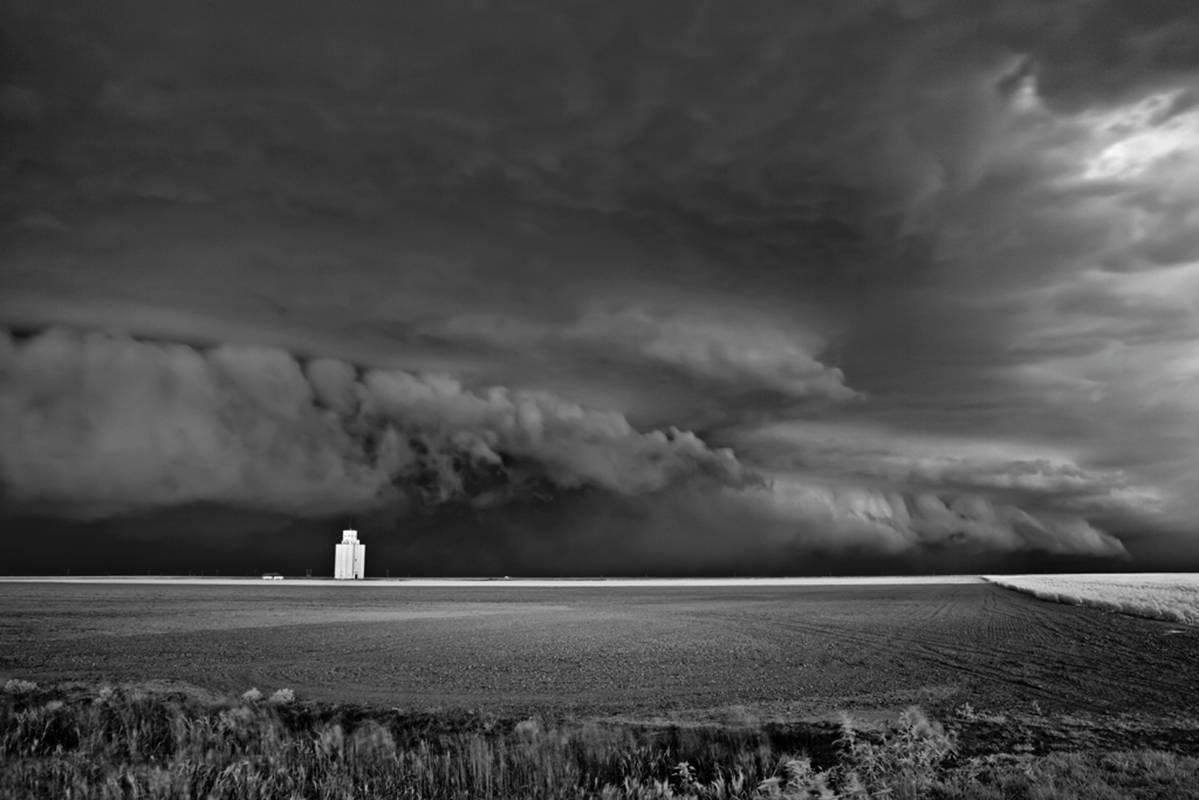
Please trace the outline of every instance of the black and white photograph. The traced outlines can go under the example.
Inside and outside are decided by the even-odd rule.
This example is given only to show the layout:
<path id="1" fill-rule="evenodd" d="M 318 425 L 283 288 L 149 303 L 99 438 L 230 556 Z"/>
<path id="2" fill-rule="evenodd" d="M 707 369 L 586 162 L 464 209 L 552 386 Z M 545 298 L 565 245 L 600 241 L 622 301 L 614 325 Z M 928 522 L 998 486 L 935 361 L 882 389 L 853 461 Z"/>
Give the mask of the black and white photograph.
<path id="1" fill-rule="evenodd" d="M 1199 2 L 1167 0 L 0 0 L 0 799 L 667 799 L 1199 800 Z"/>

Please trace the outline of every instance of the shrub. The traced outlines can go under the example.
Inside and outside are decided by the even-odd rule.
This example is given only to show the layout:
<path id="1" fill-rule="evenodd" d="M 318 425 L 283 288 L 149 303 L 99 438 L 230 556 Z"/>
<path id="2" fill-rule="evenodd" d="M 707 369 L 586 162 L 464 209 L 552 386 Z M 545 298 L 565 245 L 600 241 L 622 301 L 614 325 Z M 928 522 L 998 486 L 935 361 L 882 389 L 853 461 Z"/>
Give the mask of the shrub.
<path id="1" fill-rule="evenodd" d="M 34 682 L 15 678 L 7 680 L 4 686 L 4 693 L 11 695 L 19 695 L 32 693 L 38 689 L 38 684 Z"/>
<path id="2" fill-rule="evenodd" d="M 815 770 L 808 758 L 793 758 L 785 760 L 780 766 L 779 774 L 759 783 L 756 792 L 756 797 L 795 799 L 802 798 L 811 798 L 815 800 L 834 800 L 839 797 L 852 795 L 840 795 L 829 785 L 837 778 L 828 772 Z"/>
<path id="3" fill-rule="evenodd" d="M 296 700 L 294 691 L 289 688 L 280 688 L 271 695 L 268 701 L 273 704 L 280 705 L 293 703 Z"/>
<path id="4" fill-rule="evenodd" d="M 929 720 L 920 709 L 911 706 L 901 714 L 895 725 L 884 732 L 877 742 L 864 738 L 854 730 L 848 716 L 842 722 L 842 743 L 846 754 L 841 769 L 843 781 L 860 784 L 863 792 L 876 793 L 889 788 L 895 797 L 923 797 L 936 782 L 946 761 L 956 752 L 956 740 L 938 723 Z"/>

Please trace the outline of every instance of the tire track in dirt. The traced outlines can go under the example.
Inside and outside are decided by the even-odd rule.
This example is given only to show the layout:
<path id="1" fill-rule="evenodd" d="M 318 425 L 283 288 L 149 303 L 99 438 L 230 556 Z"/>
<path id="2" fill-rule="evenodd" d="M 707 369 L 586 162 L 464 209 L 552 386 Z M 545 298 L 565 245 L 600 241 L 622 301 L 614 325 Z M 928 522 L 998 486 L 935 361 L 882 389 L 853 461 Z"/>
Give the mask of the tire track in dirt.
<path id="1" fill-rule="evenodd" d="M 952 618 L 960 615 L 959 606 L 971 607 L 969 601 L 959 596 L 946 598 L 923 615 L 906 615 L 885 636 L 873 636 L 831 625 L 809 626 L 830 639 L 853 643 L 861 647 L 881 650 L 890 648 L 898 659 L 917 658 L 925 664 L 941 668 L 934 672 L 956 682 L 962 682 L 963 677 L 980 679 L 992 684 L 1005 683 L 1018 687 L 1022 694 L 1031 694 L 1044 700 L 1055 699 L 1054 691 L 1012 671 L 1003 663 L 1010 650 L 1002 644 L 1011 637 L 1012 626 L 999 624 L 986 613 L 986 605 L 980 610 L 978 624 L 964 631 Z"/>
<path id="2" fill-rule="evenodd" d="M 1127 695 L 1132 683 L 1140 695 L 1166 708 L 1178 709 L 1180 699 L 1192 696 L 1197 686 L 1194 660 L 1197 653 L 1194 636 L 1172 640 L 1164 635 L 1169 626 L 1159 622 L 1126 617 L 1086 607 L 1049 604 L 1007 590 L 997 589 L 998 608 L 1017 624 L 1036 633 L 1035 641 L 1043 657 L 1032 662 L 1045 671 L 1052 671 L 1051 679 L 1058 688 L 1071 688 L 1079 701 L 1089 700 L 1096 709 L 1119 706 L 1110 699 Z"/>
<path id="3" fill-rule="evenodd" d="M 877 667 L 877 671 L 886 671 L 888 666 L 908 665 L 910 674 L 912 658 L 941 668 L 935 672 L 936 679 L 958 682 L 963 675 L 979 677 L 986 680 L 1014 682 L 1045 699 L 1053 697 L 1052 691 L 1018 678 L 1014 679 L 1002 669 L 989 666 L 985 660 L 1002 654 L 1003 649 L 978 641 L 969 642 L 976 656 L 980 654 L 985 658 L 965 659 L 956 656 L 963 644 L 961 626 L 956 619 L 978 614 L 977 598 L 963 597 L 960 591 L 941 592 L 938 587 L 925 587 L 926 594 L 916 602 L 901 601 L 884 620 L 875 623 L 854 615 L 836 615 L 832 618 L 786 614 L 768 614 L 766 619 L 742 619 L 740 614 L 729 615 L 741 625 L 759 631 L 762 635 L 793 639 L 817 651 L 816 658 L 848 665 Z M 941 633 L 940 628 L 949 628 L 949 633 Z M 884 681 L 874 680 L 880 686 L 885 686 Z"/>
<path id="4" fill-rule="evenodd" d="M 1116 620 L 1090 609 L 1071 607 L 1057 608 L 992 587 L 980 588 L 981 598 L 938 587 L 939 598 L 929 597 L 879 626 L 818 618 L 781 617 L 771 621 L 781 629 L 806 637 L 815 637 L 850 663 L 865 658 L 878 662 L 915 658 L 933 668 L 928 675 L 966 684 L 983 696 L 1046 703 L 1059 707 L 1102 712 L 1129 708 L 1129 694 L 1139 698 L 1133 705 L 1142 710 L 1146 703 L 1162 711 L 1178 711 L 1178 699 L 1190 697 L 1196 685 L 1195 651 L 1185 647 L 1151 647 L 1162 634 L 1141 620 Z"/>

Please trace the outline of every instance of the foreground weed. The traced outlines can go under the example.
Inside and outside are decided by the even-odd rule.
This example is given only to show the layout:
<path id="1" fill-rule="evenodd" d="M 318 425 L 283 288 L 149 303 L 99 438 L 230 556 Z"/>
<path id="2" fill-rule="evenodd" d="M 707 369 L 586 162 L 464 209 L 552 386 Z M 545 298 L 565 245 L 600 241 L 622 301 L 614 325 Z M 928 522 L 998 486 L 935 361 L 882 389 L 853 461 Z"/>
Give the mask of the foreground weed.
<path id="1" fill-rule="evenodd" d="M 238 699 L 213 700 L 179 692 L 153 693 L 111 686 L 98 691 L 36 687 L 0 695 L 0 797 L 175 798 L 427 798 L 434 800 L 477 798 L 694 798 L 698 800 L 834 798 L 1125 797 L 1134 785 L 1144 797 L 1188 797 L 1186 786 L 1199 786 L 1199 759 L 1181 760 L 1167 754 L 1115 754 L 1091 763 L 1073 757 L 956 762 L 954 736 L 912 708 L 884 730 L 863 734 L 846 719 L 838 744 L 820 759 L 775 748 L 763 725 L 651 731 L 590 723 L 553 723 L 538 719 L 506 722 L 453 716 L 410 718 L 372 716 L 359 709 L 321 709 L 298 701 L 264 702 L 260 692 Z M 1044 786 L 1066 786 L 1074 793 L 1043 794 Z"/>

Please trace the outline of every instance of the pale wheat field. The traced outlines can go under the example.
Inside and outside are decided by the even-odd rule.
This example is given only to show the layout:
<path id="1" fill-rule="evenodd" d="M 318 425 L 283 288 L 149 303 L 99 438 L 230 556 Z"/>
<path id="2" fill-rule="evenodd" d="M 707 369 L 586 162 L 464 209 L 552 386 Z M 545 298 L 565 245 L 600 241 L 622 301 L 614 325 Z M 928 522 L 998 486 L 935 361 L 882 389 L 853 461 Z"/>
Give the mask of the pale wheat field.
<path id="1" fill-rule="evenodd" d="M 1136 616 L 1194 625 L 1199 623 L 1199 573 L 1139 573 L 1135 574 L 1103 574 L 986 576 L 987 580 L 1003 587 L 1025 592 L 1043 600 L 1093 607 Z"/>

